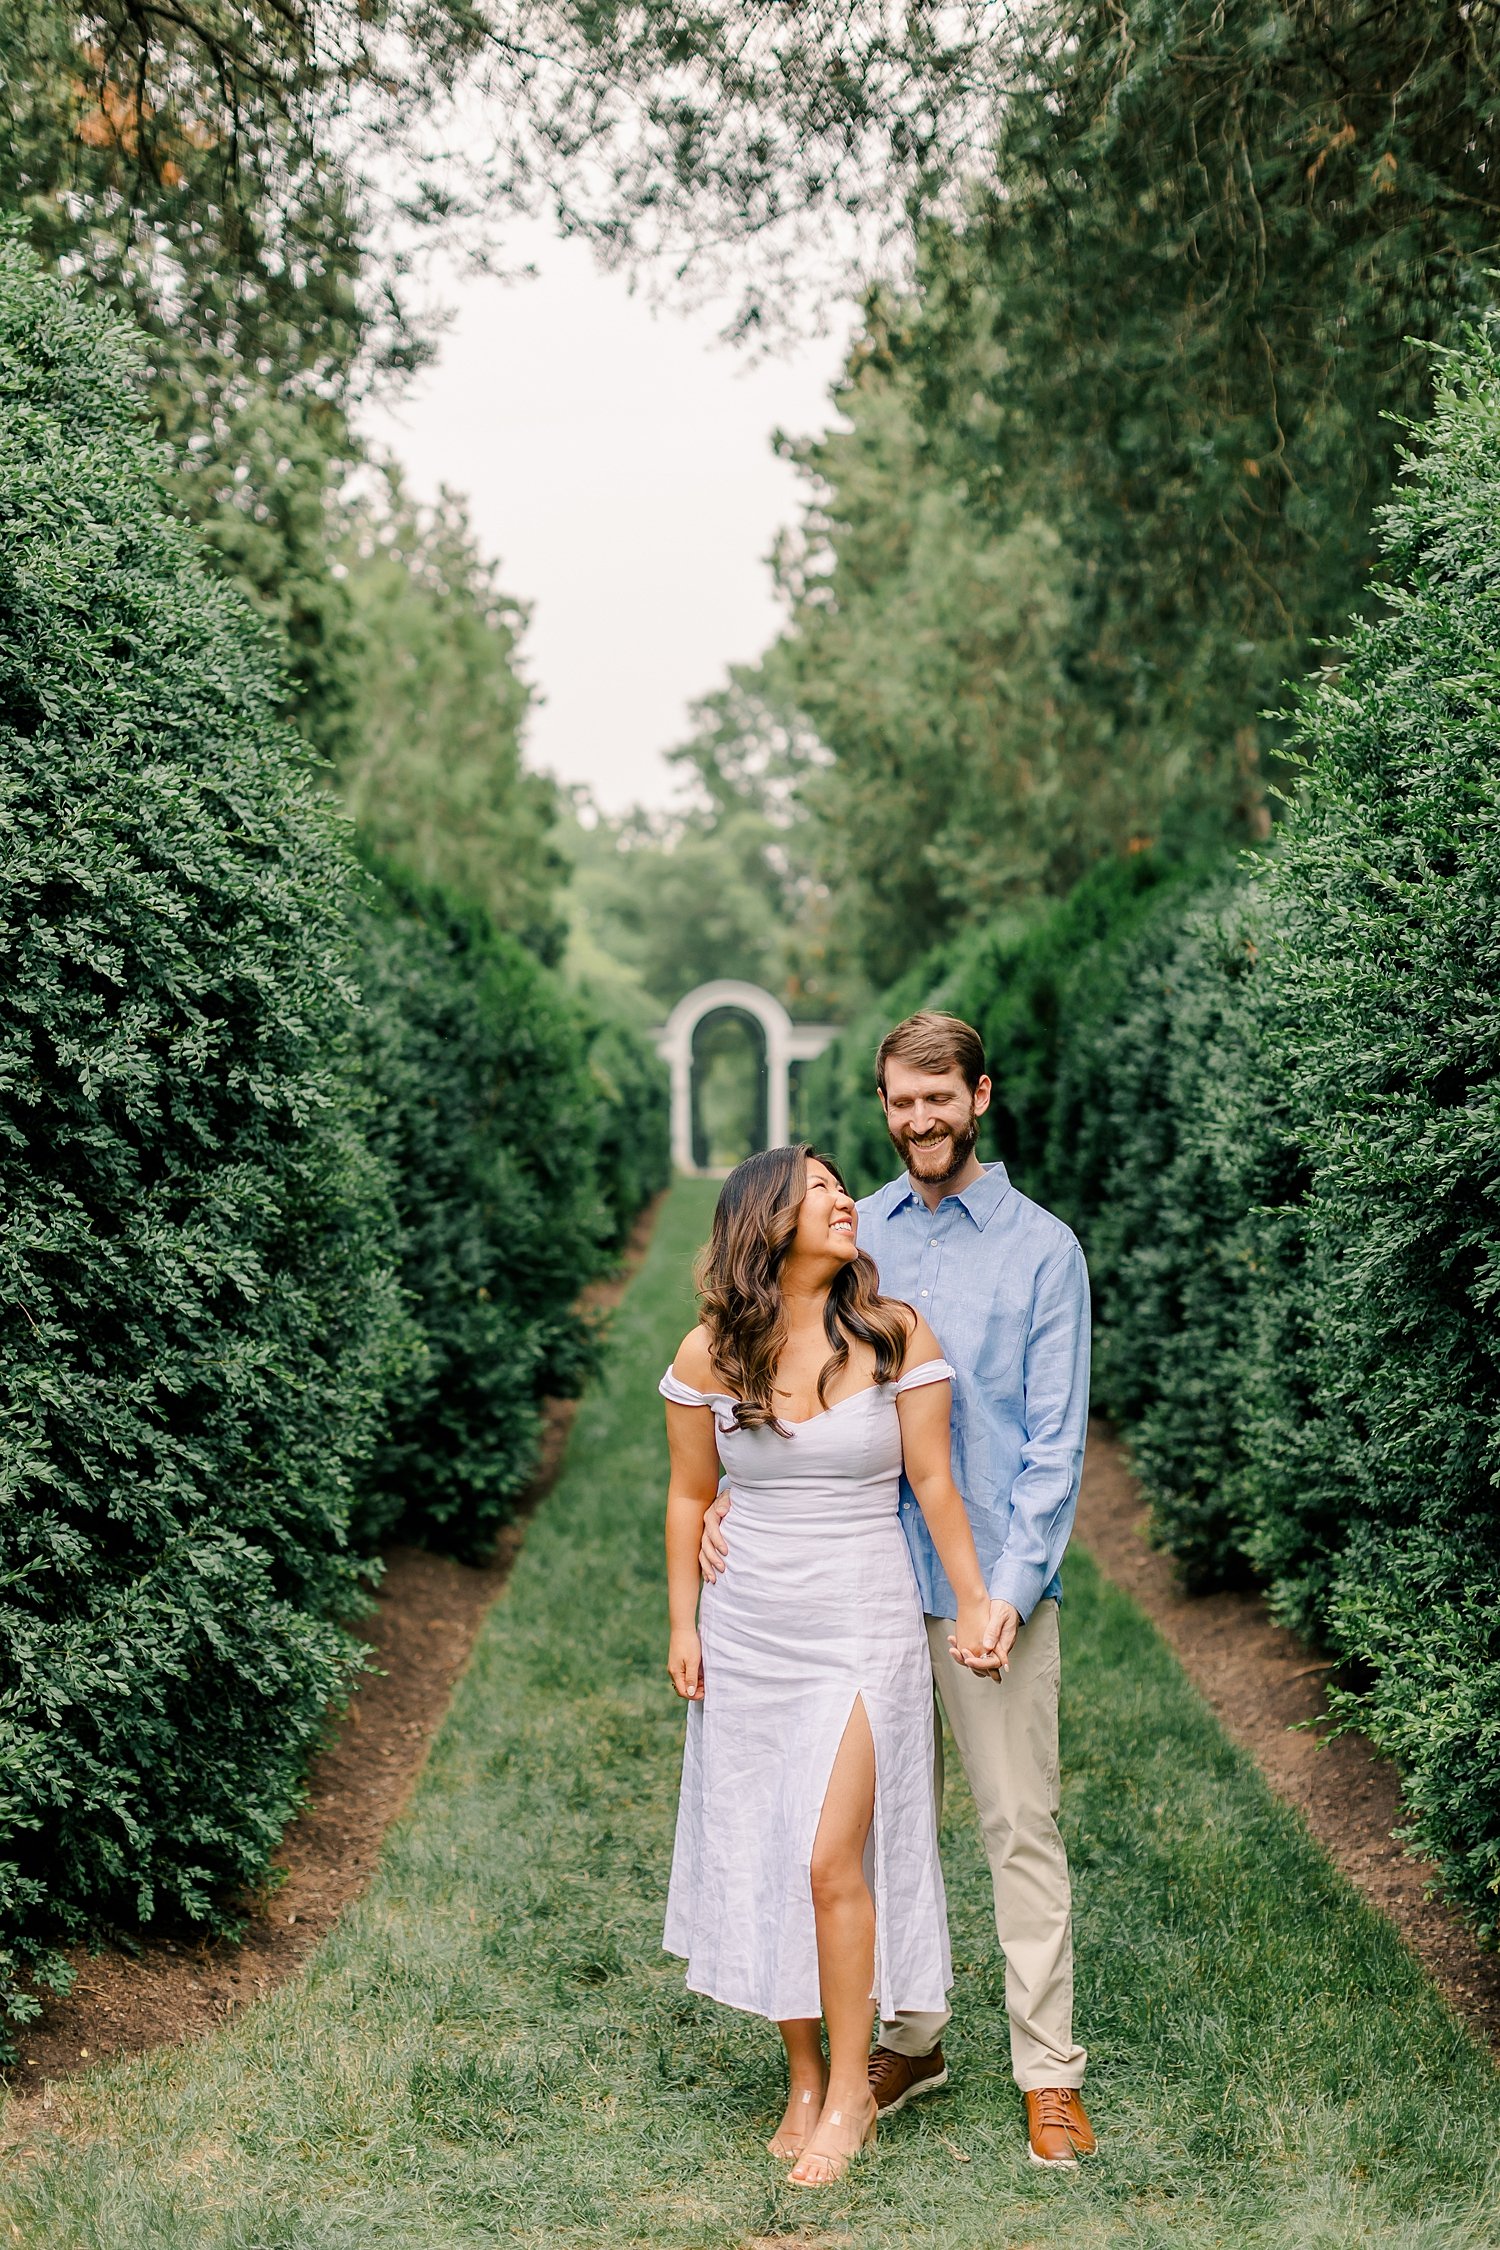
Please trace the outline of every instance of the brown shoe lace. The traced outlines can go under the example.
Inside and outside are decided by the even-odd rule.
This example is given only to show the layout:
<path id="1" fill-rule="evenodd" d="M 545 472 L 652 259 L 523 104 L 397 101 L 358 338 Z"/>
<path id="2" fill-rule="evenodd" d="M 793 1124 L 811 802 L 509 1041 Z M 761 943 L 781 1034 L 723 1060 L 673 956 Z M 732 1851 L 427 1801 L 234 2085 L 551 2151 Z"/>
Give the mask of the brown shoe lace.
<path id="1" fill-rule="evenodd" d="M 1036 2090 L 1037 2124 L 1040 2129 L 1056 2127 L 1068 2132 L 1070 2121 L 1070 2089 L 1050 2087 Z"/>

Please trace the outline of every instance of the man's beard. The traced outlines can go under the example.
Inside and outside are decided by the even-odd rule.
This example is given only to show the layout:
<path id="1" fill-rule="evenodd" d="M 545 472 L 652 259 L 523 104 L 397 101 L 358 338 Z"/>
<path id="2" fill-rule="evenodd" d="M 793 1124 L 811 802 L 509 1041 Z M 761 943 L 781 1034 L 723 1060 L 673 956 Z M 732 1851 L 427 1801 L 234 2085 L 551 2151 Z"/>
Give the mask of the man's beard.
<path id="1" fill-rule="evenodd" d="M 893 1146 L 912 1176 L 929 1184 L 938 1184 L 962 1171 L 976 1145 L 979 1121 L 972 1108 L 964 1122 L 931 1138 L 926 1147 L 912 1138 L 909 1130 L 904 1132 L 888 1125 L 888 1132 Z"/>

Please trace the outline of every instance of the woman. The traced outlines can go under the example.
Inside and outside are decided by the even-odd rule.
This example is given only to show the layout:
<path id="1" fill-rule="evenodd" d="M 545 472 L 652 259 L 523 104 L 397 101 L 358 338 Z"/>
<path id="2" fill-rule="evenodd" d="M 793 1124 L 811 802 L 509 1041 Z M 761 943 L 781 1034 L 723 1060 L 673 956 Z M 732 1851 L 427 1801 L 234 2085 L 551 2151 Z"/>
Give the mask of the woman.
<path id="1" fill-rule="evenodd" d="M 954 1658 L 980 1658 L 988 1597 L 949 1456 L 950 1372 L 931 1330 L 911 1306 L 880 1296 L 873 1262 L 856 1247 L 856 1209 L 832 1163 L 798 1146 L 752 1156 L 726 1179 L 699 1274 L 702 1317 L 662 1381 L 672 1457 L 667 1520 L 671 1679 L 690 1712 L 665 1943 L 687 1959 L 690 1988 L 778 2022 L 788 2057 L 789 2098 L 771 2153 L 797 2159 L 787 2177 L 801 2186 L 832 2183 L 876 2130 L 866 2065 L 874 2011 L 942 2010 L 952 1975 L 934 1817 L 931 1674 L 920 1601 L 897 1511 L 902 1463 L 959 1599 Z M 700 1642 L 698 1547 L 723 1462 L 732 1488 L 736 1542 L 729 1570 L 703 1593 Z"/>

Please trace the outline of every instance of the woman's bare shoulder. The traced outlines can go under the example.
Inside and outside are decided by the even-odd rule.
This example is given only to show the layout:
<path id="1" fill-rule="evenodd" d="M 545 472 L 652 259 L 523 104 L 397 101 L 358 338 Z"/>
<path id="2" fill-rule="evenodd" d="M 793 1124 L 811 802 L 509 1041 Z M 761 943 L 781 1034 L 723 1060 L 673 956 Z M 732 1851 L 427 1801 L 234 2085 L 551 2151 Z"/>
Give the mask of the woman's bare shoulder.
<path id="1" fill-rule="evenodd" d="M 707 1330 L 700 1324 L 685 1337 L 674 1355 L 673 1369 L 679 1379 L 693 1388 L 706 1392 L 714 1389 L 715 1379 Z"/>

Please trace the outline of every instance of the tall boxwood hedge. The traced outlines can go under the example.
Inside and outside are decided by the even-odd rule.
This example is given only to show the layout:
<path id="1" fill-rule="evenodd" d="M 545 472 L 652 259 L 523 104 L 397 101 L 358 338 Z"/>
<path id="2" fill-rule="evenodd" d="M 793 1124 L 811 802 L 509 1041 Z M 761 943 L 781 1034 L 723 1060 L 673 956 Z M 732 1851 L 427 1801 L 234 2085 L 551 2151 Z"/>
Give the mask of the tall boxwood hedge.
<path id="1" fill-rule="evenodd" d="M 621 1244 L 637 1209 L 666 1176 L 665 1073 L 627 1030 L 593 1025 L 542 966 L 480 910 L 384 867 L 362 913 L 361 957 L 375 1143 L 390 1172 L 400 1233 L 402 1278 L 415 1312 L 422 1347 L 393 1392 L 361 1519 L 367 1536 L 389 1528 L 470 1556 L 485 1549 L 536 1467 L 540 1397 L 572 1393 L 592 1361 L 591 1337 L 573 1302 Z"/>
<path id="2" fill-rule="evenodd" d="M 62 1937 L 109 1916 L 211 1915 L 224 1887 L 258 1875 L 297 1797 L 303 1763 L 352 1661 L 340 1620 L 359 1596 L 348 1526 L 354 1484 L 408 1334 L 388 1256 L 392 1221 L 381 1170 L 363 1142 L 353 1093 L 345 853 L 275 711 L 280 688 L 274 649 L 241 601 L 209 574 L 158 498 L 159 459 L 138 421 L 140 361 L 127 335 L 42 271 L 14 235 L 0 238 L 0 1714 L 0 1943 L 7 1986 Z"/>
<path id="3" fill-rule="evenodd" d="M 485 1544 L 532 1470 L 541 1395 L 575 1388 L 592 1348 L 573 1304 L 667 1172 L 665 1074 L 633 1033 L 592 1019 L 479 910 L 352 863 L 345 834 L 282 724 L 278 648 L 161 505 L 161 457 L 142 434 L 133 342 L 0 236 L 0 1523 L 0 1998 L 24 2019 L 36 1980 L 63 1975 L 57 1944 L 115 1921 L 218 1921 L 239 1887 L 260 1877 L 298 1796 L 307 1756 L 356 1659 L 345 1622 L 363 1599 L 361 1554 L 392 1524 L 467 1553 Z"/>
<path id="4" fill-rule="evenodd" d="M 1382 524 L 1388 583 L 1384 614 L 1353 632 L 1339 676 L 1306 692 L 1299 710 L 1308 777 L 1271 876 L 1276 945 L 1268 957 L 1268 1041 L 1313 1178 L 1306 1208 L 1308 1289 L 1321 1415 L 1317 1542 L 1337 1554 L 1316 1603 L 1334 1646 L 1357 1657 L 1370 1679 L 1357 1711 L 1376 1741 L 1403 1764 L 1416 1833 L 1491 1928 L 1500 1917 L 1500 1010 L 1500 356 L 1491 337 L 1444 363 L 1434 414 Z M 1258 1551 L 1284 1583 L 1305 1583 L 1311 1549 L 1305 1526 L 1288 1539 L 1265 1492 Z"/>
<path id="5" fill-rule="evenodd" d="M 1500 741 L 1500 359 L 1481 339 L 1447 367 L 1432 422 L 1385 519 L 1386 613 L 1353 632 L 1340 669 L 1310 686 L 1299 703 L 1306 780 L 1273 851 L 1256 867 L 1170 869 L 1141 857 L 1100 870 L 1026 932 L 979 933 L 924 967 L 819 1065 L 830 1100 L 818 1120 L 867 1181 L 887 1161 L 854 1097 L 881 1028 L 920 1000 L 954 1008 L 982 1027 L 997 1087 L 991 1146 L 1082 1234 L 1096 1289 L 1099 1402 L 1129 1428 L 1160 1536 L 1194 1585 L 1254 1574 L 1279 1614 L 1346 1660 L 1338 1706 L 1402 1766 L 1413 1834 L 1482 1931 L 1500 1924 Z"/>
<path id="6" fill-rule="evenodd" d="M 606 1248 L 615 1253 L 626 1247 L 635 1220 L 651 1199 L 667 1186 L 671 1173 L 668 1075 L 656 1053 L 635 1030 L 616 1019 L 583 1019 L 587 1044 L 587 1062 L 596 1133 L 595 1162 L 600 1223 Z"/>

